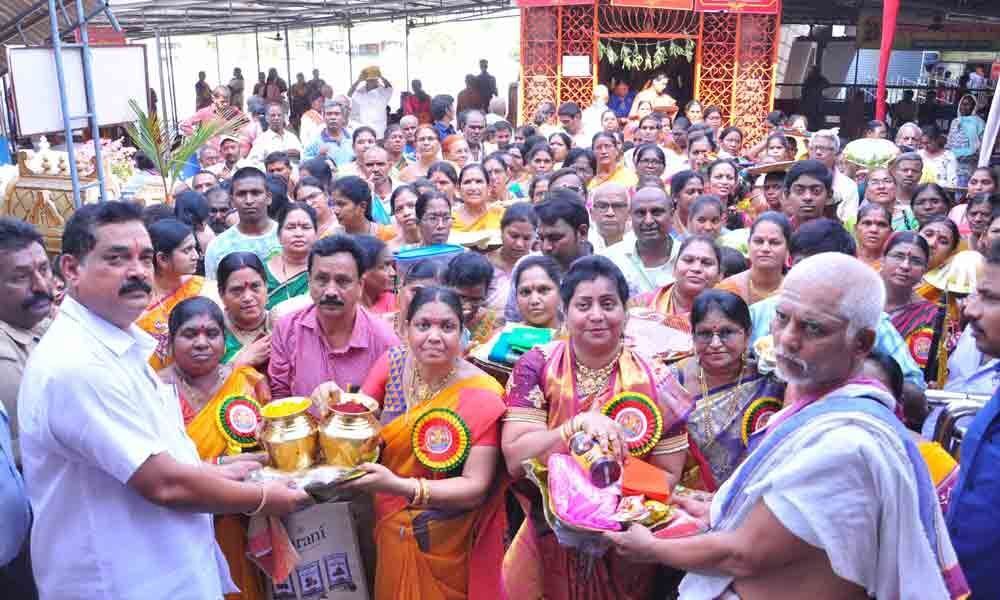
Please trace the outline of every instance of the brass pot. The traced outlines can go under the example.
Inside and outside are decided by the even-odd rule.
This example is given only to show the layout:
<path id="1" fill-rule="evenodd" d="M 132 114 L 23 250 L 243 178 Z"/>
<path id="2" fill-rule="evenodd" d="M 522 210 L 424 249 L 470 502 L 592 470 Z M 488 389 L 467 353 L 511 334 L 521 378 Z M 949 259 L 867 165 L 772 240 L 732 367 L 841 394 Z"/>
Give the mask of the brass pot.
<path id="1" fill-rule="evenodd" d="M 309 468 L 315 464 L 317 444 L 317 423 L 307 412 L 311 405 L 310 399 L 302 397 L 291 397 L 266 404 L 261 411 L 265 423 L 259 438 L 270 458 L 271 466 L 281 471 L 292 472 Z"/>
<path id="2" fill-rule="evenodd" d="M 358 393 L 341 393 L 329 407 L 330 411 L 319 429 L 319 442 L 322 449 L 325 464 L 345 468 L 352 468 L 366 462 L 376 462 L 379 457 L 379 450 L 381 425 L 376 416 L 379 404 L 372 398 Z M 350 402 L 364 406 L 367 410 L 360 412 L 346 412 L 337 408 Z"/>

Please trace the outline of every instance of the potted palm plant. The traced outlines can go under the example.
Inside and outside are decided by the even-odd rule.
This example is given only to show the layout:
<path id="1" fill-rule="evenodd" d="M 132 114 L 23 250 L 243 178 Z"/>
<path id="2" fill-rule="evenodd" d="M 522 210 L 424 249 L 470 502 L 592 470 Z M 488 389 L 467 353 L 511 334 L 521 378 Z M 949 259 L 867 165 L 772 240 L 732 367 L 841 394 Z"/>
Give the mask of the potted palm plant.
<path id="1" fill-rule="evenodd" d="M 156 113 L 147 114 L 135 100 L 131 100 L 130 104 L 136 115 L 136 121 L 126 125 L 126 131 L 133 144 L 149 158 L 163 182 L 166 198 L 169 204 L 174 185 L 180 178 L 181 172 L 192 156 L 204 145 L 217 136 L 234 135 L 247 123 L 247 117 L 233 107 L 214 119 L 201 123 L 190 136 L 182 137 L 166 123 L 161 121 Z"/>

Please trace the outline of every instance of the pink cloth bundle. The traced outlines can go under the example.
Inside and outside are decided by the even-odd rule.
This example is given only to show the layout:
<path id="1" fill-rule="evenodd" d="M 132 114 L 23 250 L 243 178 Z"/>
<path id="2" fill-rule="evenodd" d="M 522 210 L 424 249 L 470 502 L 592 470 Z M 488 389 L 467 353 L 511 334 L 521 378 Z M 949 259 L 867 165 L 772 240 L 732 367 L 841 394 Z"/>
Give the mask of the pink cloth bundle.
<path id="1" fill-rule="evenodd" d="M 622 525 L 611 517 L 616 513 L 621 492 L 617 484 L 602 489 L 595 487 L 573 457 L 563 454 L 551 454 L 548 460 L 548 485 L 553 509 L 560 520 L 570 525 L 583 528 L 617 531 L 621 530 Z"/>

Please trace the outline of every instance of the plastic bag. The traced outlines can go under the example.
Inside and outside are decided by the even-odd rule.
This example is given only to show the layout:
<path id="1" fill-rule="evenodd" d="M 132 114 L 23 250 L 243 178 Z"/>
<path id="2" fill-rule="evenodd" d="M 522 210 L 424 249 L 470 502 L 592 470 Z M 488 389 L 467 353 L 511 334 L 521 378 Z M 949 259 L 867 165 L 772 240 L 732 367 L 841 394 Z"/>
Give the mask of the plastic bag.
<path id="1" fill-rule="evenodd" d="M 621 525 L 612 518 L 616 512 L 621 490 L 616 486 L 597 488 L 592 484 L 572 457 L 562 454 L 552 454 L 548 460 L 548 485 L 554 510 L 559 519 L 570 525 L 582 528 L 611 531 L 621 531 Z"/>

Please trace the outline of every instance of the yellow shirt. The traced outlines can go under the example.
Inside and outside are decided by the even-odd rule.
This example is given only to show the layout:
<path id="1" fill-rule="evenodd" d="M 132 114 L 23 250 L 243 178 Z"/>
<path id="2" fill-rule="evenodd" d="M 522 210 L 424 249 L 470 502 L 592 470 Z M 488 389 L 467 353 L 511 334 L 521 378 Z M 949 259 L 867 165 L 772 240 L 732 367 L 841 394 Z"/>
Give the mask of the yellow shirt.
<path id="1" fill-rule="evenodd" d="M 601 185 L 610 182 L 619 184 L 628 187 L 633 187 L 638 184 L 638 177 L 635 171 L 627 167 L 620 163 L 617 168 L 612 173 L 605 177 L 596 174 L 588 186 L 588 191 L 592 191 Z"/>

